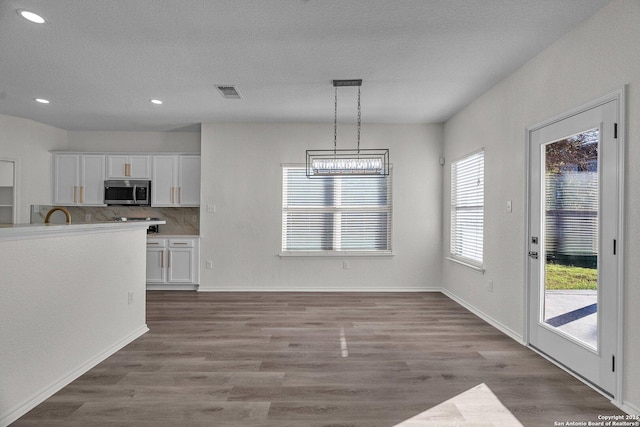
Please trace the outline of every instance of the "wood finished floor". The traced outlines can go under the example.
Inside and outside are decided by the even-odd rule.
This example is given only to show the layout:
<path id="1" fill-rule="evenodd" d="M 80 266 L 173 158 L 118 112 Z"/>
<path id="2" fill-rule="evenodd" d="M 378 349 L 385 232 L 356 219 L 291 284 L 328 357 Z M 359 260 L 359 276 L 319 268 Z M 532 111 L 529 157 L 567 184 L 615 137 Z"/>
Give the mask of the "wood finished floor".
<path id="1" fill-rule="evenodd" d="M 555 421 L 596 421 L 599 414 L 622 414 L 602 396 L 439 293 L 209 293 L 148 291 L 147 320 L 150 332 L 119 351 L 15 422 L 14 426 L 297 426 L 345 426 L 448 425 L 501 426 L 495 407 L 478 405 L 479 416 L 472 420 L 463 418 L 454 398 L 484 384 L 523 426 L 553 426 Z M 421 415 L 416 424 L 405 421 Z"/>

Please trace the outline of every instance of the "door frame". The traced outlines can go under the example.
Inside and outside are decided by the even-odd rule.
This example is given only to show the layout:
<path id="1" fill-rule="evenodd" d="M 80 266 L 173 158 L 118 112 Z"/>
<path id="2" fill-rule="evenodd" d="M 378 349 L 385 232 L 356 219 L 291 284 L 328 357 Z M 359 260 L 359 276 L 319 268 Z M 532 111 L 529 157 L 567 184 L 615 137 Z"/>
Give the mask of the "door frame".
<path id="1" fill-rule="evenodd" d="M 612 402 L 620 407 L 623 403 L 624 377 L 624 275 L 625 241 L 624 228 L 625 208 L 624 201 L 626 134 L 626 102 L 625 97 L 626 85 L 618 89 L 592 101 L 543 121 L 534 124 L 525 128 L 525 221 L 525 228 L 523 258 L 524 266 L 524 326 L 523 340 L 528 347 L 539 353 L 531 347 L 529 332 L 531 327 L 530 316 L 530 300 L 529 296 L 531 287 L 539 285 L 530 283 L 530 266 L 528 253 L 530 245 L 529 238 L 531 225 L 530 208 L 530 150 L 532 133 L 542 128 L 612 101 L 616 102 L 618 113 L 617 123 L 618 157 L 617 161 L 618 167 L 617 181 L 618 187 L 617 250 L 618 255 L 617 262 L 617 280 L 615 287 L 617 294 L 618 313 L 616 322 L 617 334 L 616 363 L 615 363 L 616 389 L 613 396 Z M 602 394 L 602 391 L 572 371 L 570 367 L 566 367 L 547 356 L 543 355 L 547 359 Z"/>

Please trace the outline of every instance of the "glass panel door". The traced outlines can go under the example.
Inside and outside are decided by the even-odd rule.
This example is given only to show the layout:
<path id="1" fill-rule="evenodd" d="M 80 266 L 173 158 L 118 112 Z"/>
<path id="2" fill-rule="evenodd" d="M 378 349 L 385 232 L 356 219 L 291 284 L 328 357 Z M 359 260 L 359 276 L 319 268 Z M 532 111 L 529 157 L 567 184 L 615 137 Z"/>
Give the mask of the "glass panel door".
<path id="1" fill-rule="evenodd" d="M 619 211 L 619 154 L 615 131 L 615 125 L 618 115 L 618 102 L 612 100 L 549 122 L 529 132 L 528 245 L 528 299 L 529 303 L 528 342 L 530 346 L 545 354 L 606 392 L 613 394 L 617 381 L 615 365 L 617 347 L 618 281 L 619 258 L 616 251 Z"/>
<path id="2" fill-rule="evenodd" d="M 544 231 L 544 305 L 542 321 L 548 326 L 596 350 L 598 345 L 598 246 L 599 188 L 598 165 L 599 129 L 595 128 L 543 145 L 544 167 L 543 221 Z"/>

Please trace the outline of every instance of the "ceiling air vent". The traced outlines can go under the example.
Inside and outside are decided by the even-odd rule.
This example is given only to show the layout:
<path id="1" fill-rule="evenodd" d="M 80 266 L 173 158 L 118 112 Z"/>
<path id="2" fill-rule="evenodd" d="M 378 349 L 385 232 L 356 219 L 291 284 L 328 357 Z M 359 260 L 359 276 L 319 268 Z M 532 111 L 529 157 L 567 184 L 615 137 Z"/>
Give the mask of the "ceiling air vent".
<path id="1" fill-rule="evenodd" d="M 242 98 L 235 86 L 231 85 L 216 85 L 216 87 L 223 97 L 223 98 L 230 99 L 240 99 Z"/>

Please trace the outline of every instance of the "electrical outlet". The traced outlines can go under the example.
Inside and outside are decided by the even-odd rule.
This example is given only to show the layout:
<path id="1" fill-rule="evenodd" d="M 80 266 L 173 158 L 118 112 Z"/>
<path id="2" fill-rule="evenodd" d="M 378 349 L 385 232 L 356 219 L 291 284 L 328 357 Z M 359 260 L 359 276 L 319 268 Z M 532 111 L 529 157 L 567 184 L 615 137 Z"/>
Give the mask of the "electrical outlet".
<path id="1" fill-rule="evenodd" d="M 216 205 L 214 204 L 207 204 L 207 212 L 210 213 L 216 213 Z"/>
<path id="2" fill-rule="evenodd" d="M 128 303 L 129 305 L 133 303 L 134 298 L 134 294 L 133 291 L 129 291 L 128 294 Z"/>
<path id="3" fill-rule="evenodd" d="M 511 200 L 507 200 L 506 205 L 506 212 L 508 213 L 512 213 L 512 202 Z"/>
<path id="4" fill-rule="evenodd" d="M 91 215 L 92 214 L 88 213 L 86 214 L 85 215 L 85 222 L 90 222 L 91 220 Z"/>
<path id="5" fill-rule="evenodd" d="M 198 222 L 198 215 L 193 215 L 192 218 L 192 222 Z"/>
<path id="6" fill-rule="evenodd" d="M 350 269 L 350 265 L 349 261 L 344 260 L 343 263 L 343 269 Z"/>
<path id="7" fill-rule="evenodd" d="M 207 260 L 206 263 L 206 268 L 208 269 L 212 269 L 213 267 L 213 261 L 211 260 Z"/>
<path id="8" fill-rule="evenodd" d="M 487 289 L 489 292 L 493 292 L 494 285 L 493 280 L 488 280 Z"/>

